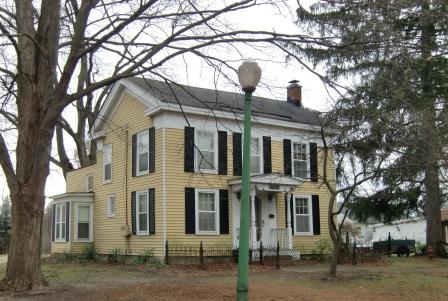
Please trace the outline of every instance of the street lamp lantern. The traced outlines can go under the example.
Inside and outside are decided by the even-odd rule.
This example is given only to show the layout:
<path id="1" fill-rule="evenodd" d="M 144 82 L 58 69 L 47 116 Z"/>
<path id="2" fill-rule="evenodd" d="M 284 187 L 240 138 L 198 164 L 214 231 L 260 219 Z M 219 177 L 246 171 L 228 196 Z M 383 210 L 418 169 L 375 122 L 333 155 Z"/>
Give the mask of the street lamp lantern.
<path id="1" fill-rule="evenodd" d="M 261 69 L 255 61 L 251 60 L 245 60 L 242 64 L 238 69 L 238 78 L 243 90 L 243 91 L 250 90 L 253 92 L 258 84 L 260 80 L 261 76 Z"/>
<path id="2" fill-rule="evenodd" d="M 249 243 L 249 216 L 250 178 L 251 162 L 250 158 L 251 142 L 251 106 L 252 94 L 260 80 L 261 76 L 261 69 L 255 61 L 247 60 L 238 68 L 238 78 L 243 90 L 245 93 L 245 101 L 244 105 L 245 109 L 243 139 L 243 163 L 240 208 L 240 227 L 239 240 L 238 263 L 237 296 L 237 301 L 248 301 L 248 295 Z"/>

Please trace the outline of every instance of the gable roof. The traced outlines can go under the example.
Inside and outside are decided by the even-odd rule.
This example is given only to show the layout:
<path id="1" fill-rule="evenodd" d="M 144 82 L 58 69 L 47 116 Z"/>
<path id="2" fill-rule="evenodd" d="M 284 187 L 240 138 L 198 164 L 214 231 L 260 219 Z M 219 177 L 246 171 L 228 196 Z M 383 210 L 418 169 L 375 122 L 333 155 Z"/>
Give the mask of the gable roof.
<path id="1" fill-rule="evenodd" d="M 94 125 L 91 130 L 94 139 L 103 135 L 105 125 L 113 114 L 119 103 L 124 92 L 131 94 L 140 102 L 150 110 L 155 108 L 168 107 L 176 111 L 185 110 L 185 108 L 196 108 L 204 114 L 204 112 L 220 112 L 238 115 L 244 115 L 244 104 L 243 93 L 235 93 L 176 84 L 168 83 L 155 80 L 135 77 L 119 80 L 113 87 L 95 119 Z M 317 127 L 320 125 L 318 117 L 318 112 L 298 106 L 288 102 L 254 96 L 252 99 L 252 116 L 267 118 L 275 122 L 280 121 L 289 123 L 293 125 L 294 123 L 311 127 Z"/>
<path id="2" fill-rule="evenodd" d="M 127 79 L 144 90 L 149 92 L 155 96 L 159 101 L 178 105 L 194 107 L 212 110 L 217 110 L 235 113 L 244 113 L 244 103 L 243 94 L 189 86 L 173 84 L 149 79 L 135 78 Z M 276 119 L 310 125 L 319 126 L 318 112 L 298 106 L 288 102 L 254 96 L 252 99 L 252 114 L 256 116 L 270 117 Z"/>

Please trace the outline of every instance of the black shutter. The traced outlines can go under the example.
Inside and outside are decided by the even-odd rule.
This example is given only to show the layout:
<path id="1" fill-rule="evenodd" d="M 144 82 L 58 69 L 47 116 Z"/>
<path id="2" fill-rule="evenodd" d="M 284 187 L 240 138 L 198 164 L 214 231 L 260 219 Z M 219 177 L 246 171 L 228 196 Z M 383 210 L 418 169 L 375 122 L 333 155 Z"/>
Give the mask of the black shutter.
<path id="1" fill-rule="evenodd" d="M 131 192 L 131 218 L 132 234 L 135 235 L 136 235 L 137 231 L 136 230 L 136 192 Z"/>
<path id="2" fill-rule="evenodd" d="M 55 221 L 56 211 L 56 205 L 52 205 L 52 218 L 53 216 L 52 221 L 52 241 L 55 241 L 55 227 L 56 219 Z"/>
<path id="3" fill-rule="evenodd" d="M 192 127 L 185 127 L 184 134 L 184 171 L 187 172 L 194 172 L 194 128 Z"/>
<path id="4" fill-rule="evenodd" d="M 291 225 L 292 233 L 294 236 L 294 229 L 295 217 L 294 198 L 292 194 L 291 193 L 290 202 L 290 207 L 291 221 Z"/>
<path id="5" fill-rule="evenodd" d="M 313 235 L 320 235 L 320 216 L 319 199 L 319 195 L 312 195 L 312 204 L 313 224 Z"/>
<path id="6" fill-rule="evenodd" d="M 149 234 L 155 234 L 155 190 L 154 188 L 150 188 L 148 192 L 148 198 L 149 218 L 149 224 L 148 222 L 149 228 Z"/>
<path id="7" fill-rule="evenodd" d="M 66 205 L 66 241 L 69 241 L 70 235 L 70 202 L 67 202 Z"/>
<path id="8" fill-rule="evenodd" d="M 287 175 L 292 175 L 292 171 L 291 164 L 292 163 L 291 156 L 291 140 L 287 139 L 284 139 L 283 142 L 283 155 L 284 163 L 284 174 Z"/>
<path id="9" fill-rule="evenodd" d="M 237 176 L 241 176 L 242 174 L 242 147 L 241 142 L 242 134 L 240 133 L 233 133 L 233 175 Z"/>
<path id="10" fill-rule="evenodd" d="M 267 174 L 271 173 L 272 171 L 271 149 L 271 138 L 266 136 L 263 136 L 263 159 L 264 173 Z"/>
<path id="11" fill-rule="evenodd" d="M 291 194 L 290 207 L 291 223 L 292 235 L 294 235 L 294 213 L 293 208 L 294 206 L 293 201 L 293 197 Z M 285 226 L 287 229 L 287 218 L 288 210 L 287 206 L 288 204 L 287 199 L 287 195 L 285 192 Z"/>
<path id="12" fill-rule="evenodd" d="M 219 200 L 220 220 L 220 234 L 229 234 L 229 213 L 228 190 L 219 190 Z"/>
<path id="13" fill-rule="evenodd" d="M 155 129 L 153 126 L 151 129 L 150 127 L 148 131 L 149 133 L 149 160 L 148 165 L 149 173 L 151 173 L 155 171 Z"/>
<path id="14" fill-rule="evenodd" d="M 315 143 L 309 143 L 310 153 L 310 180 L 313 182 L 317 182 L 318 180 L 318 175 L 317 156 L 317 144 Z"/>
<path id="15" fill-rule="evenodd" d="M 185 187 L 185 233 L 188 234 L 195 234 L 195 189 L 190 187 Z"/>
<path id="16" fill-rule="evenodd" d="M 137 135 L 135 134 L 136 135 L 132 135 L 132 176 L 135 177 L 136 175 L 136 160 L 137 152 L 136 154 L 137 148 Z"/>
<path id="17" fill-rule="evenodd" d="M 218 131 L 218 174 L 221 175 L 227 175 L 227 132 L 225 131 Z"/>

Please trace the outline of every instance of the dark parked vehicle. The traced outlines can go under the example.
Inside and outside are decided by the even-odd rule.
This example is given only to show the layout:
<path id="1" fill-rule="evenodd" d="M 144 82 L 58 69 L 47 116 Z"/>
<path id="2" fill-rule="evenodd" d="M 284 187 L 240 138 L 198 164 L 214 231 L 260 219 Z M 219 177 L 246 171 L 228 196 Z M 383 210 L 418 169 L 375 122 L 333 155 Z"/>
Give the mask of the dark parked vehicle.
<path id="1" fill-rule="evenodd" d="M 380 253 L 389 254 L 396 254 L 399 256 L 409 256 L 410 253 L 415 253 L 415 240 L 393 239 L 383 241 L 373 242 L 373 250 Z"/>

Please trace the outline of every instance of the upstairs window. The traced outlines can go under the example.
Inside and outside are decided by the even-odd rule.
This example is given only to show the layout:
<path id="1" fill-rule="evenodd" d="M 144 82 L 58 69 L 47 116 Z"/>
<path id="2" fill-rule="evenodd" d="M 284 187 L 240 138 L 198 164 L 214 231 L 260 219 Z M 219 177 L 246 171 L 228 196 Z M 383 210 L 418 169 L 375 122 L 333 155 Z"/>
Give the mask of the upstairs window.
<path id="1" fill-rule="evenodd" d="M 149 132 L 150 131 L 146 130 L 137 134 L 137 175 L 147 174 L 149 171 Z"/>
<path id="2" fill-rule="evenodd" d="M 293 176 L 295 177 L 299 177 L 305 179 L 309 178 L 308 171 L 307 149 L 307 148 L 306 144 L 298 143 L 293 143 L 292 146 L 292 154 Z"/>
<path id="3" fill-rule="evenodd" d="M 216 160 L 217 162 L 216 137 L 216 132 L 202 131 L 198 130 L 195 135 L 196 141 L 195 155 L 196 169 L 199 171 L 209 171 L 215 172 L 217 168 Z"/>
<path id="4" fill-rule="evenodd" d="M 92 192 L 93 190 L 93 175 L 88 175 L 86 178 L 86 192 Z"/>
<path id="5" fill-rule="evenodd" d="M 261 146 L 260 138 L 251 138 L 251 173 L 254 174 L 258 174 L 263 173 L 261 169 L 263 164 L 262 163 L 262 150 Z"/>
<path id="6" fill-rule="evenodd" d="M 109 144 L 108 145 L 104 145 L 103 150 L 103 181 L 104 183 L 108 183 L 112 181 L 112 146 L 113 145 Z"/>

